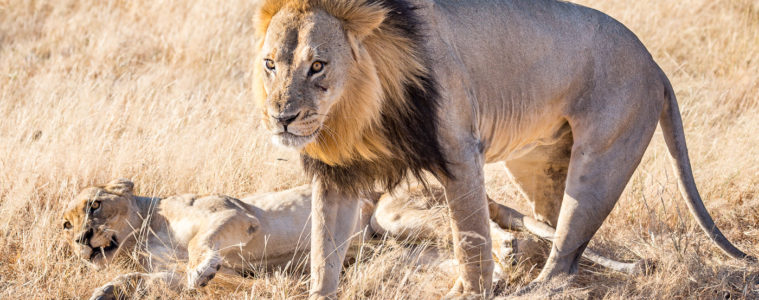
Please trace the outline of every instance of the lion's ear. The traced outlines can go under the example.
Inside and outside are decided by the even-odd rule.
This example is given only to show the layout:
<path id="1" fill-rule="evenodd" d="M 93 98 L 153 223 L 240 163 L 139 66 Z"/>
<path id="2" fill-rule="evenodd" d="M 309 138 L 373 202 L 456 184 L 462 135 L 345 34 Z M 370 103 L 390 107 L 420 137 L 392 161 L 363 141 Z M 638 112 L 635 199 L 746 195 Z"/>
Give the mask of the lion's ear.
<path id="1" fill-rule="evenodd" d="M 358 60 L 360 55 L 360 43 L 368 36 L 378 29 L 384 21 L 388 12 L 387 10 L 379 5 L 366 5 L 368 6 L 355 7 L 349 10 L 344 14 L 343 21 L 343 26 L 346 31 L 349 45 L 354 59 Z"/>
<path id="2" fill-rule="evenodd" d="M 119 195 L 123 195 L 132 194 L 134 186 L 134 184 L 131 180 L 120 178 L 122 179 L 117 179 L 112 181 L 105 185 L 104 189 L 108 192 Z"/>
<path id="3" fill-rule="evenodd" d="M 345 14 L 343 21 L 345 30 L 357 40 L 361 41 L 366 37 L 379 28 L 384 21 L 388 12 L 386 9 L 377 4 L 373 5 L 369 5 L 354 7 Z"/>

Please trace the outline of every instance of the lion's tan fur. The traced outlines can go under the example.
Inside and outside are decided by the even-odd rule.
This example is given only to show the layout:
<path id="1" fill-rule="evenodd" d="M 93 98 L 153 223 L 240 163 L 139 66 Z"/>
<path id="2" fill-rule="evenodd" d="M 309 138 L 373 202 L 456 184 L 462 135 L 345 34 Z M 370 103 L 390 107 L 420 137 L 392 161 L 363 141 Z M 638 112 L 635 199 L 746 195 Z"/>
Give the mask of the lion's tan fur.
<path id="1" fill-rule="evenodd" d="M 410 74 L 430 72 L 429 79 L 437 84 L 432 103 L 438 109 L 427 113 L 424 120 L 407 125 L 436 124 L 426 134 L 434 137 L 434 147 L 411 152 L 422 156 L 439 149 L 448 173 L 425 166 L 418 169 L 432 171 L 445 187 L 452 220 L 452 230 L 460 267 L 459 278 L 450 295 L 490 293 L 492 277 L 483 166 L 487 162 L 505 162 L 513 178 L 533 205 L 535 217 L 557 227 L 551 253 L 536 282 L 544 282 L 577 272 L 581 254 L 615 204 L 644 154 L 658 123 L 662 128 L 688 205 L 700 226 L 731 257 L 754 260 L 731 244 L 713 223 L 695 187 L 677 102 L 668 79 L 635 34 L 614 19 L 595 10 L 556 0 L 506 1 L 378 0 L 394 11 L 385 16 L 399 16 L 424 27 L 425 36 L 415 38 L 416 44 L 392 42 L 395 36 L 385 21 L 359 41 L 349 24 L 345 33 L 353 49 L 366 49 L 367 55 L 353 51 L 358 64 L 374 62 L 377 76 L 347 77 L 347 82 L 380 80 L 383 98 L 373 100 L 406 99 L 390 97 Z M 358 159 L 371 161 L 377 157 L 356 150 L 359 136 L 386 145 L 409 140 L 410 132 L 395 135 L 396 142 L 377 134 L 372 120 L 386 112 L 375 110 L 363 115 L 340 106 L 348 102 L 374 109 L 383 106 L 351 99 L 361 91 L 347 89 L 331 112 L 322 97 L 270 98 L 261 104 L 311 111 L 314 102 L 320 112 L 328 111 L 326 127 L 343 126 L 326 145 L 321 141 L 306 145 L 305 153 L 320 161 L 316 163 L 304 158 L 305 171 L 315 174 L 313 221 L 311 295 L 314 299 L 336 297 L 339 279 L 339 262 L 343 259 L 344 249 L 337 246 L 350 235 L 335 222 L 339 214 L 357 214 L 350 206 L 355 193 L 345 186 L 355 181 L 366 187 L 367 180 L 353 180 L 355 174 L 374 174 L 362 171 L 371 165 L 354 165 L 346 171 L 318 164 L 339 165 Z M 271 53 L 282 47 L 292 50 L 324 43 L 341 54 L 339 63 L 348 65 L 346 51 L 334 22 L 351 23 L 350 16 L 335 8 L 373 6 L 369 1 L 274 1 L 263 9 L 259 39 L 264 31 L 266 40 L 263 52 Z M 265 87 L 289 91 L 282 83 L 306 87 L 310 77 L 289 78 L 286 72 L 266 80 Z M 392 56 L 386 53 L 400 54 L 409 49 L 422 49 L 428 70 L 413 67 L 413 62 L 425 63 L 417 54 Z M 270 25 L 265 16 L 287 9 L 291 19 L 273 17 Z M 375 165 L 394 163 L 395 156 L 380 155 Z M 288 71 L 301 65 L 281 58 L 279 64 Z M 384 69 L 383 58 L 393 58 L 394 73 Z M 305 42 L 284 36 L 296 31 L 309 39 Z M 270 122 L 292 115 L 280 108 Z M 371 143 L 361 143 L 372 154 L 382 153 Z M 308 17 L 312 11 L 326 12 L 329 16 Z M 333 173 L 349 180 L 333 180 Z M 289 145 L 296 149 L 305 142 Z M 396 163 L 396 168 L 412 167 Z M 413 6 L 414 14 L 405 10 Z"/>
<path id="2" fill-rule="evenodd" d="M 305 0 L 268 0 L 263 3 L 257 17 L 256 37 L 258 41 L 257 54 L 262 55 L 263 39 L 273 16 L 283 9 L 291 9 L 302 11 L 321 9 L 341 20 L 348 35 L 355 58 L 355 62 L 333 62 L 353 65 L 349 74 L 348 85 L 344 94 L 348 99 L 341 99 L 336 103 L 324 125 L 326 133 L 321 134 L 317 140 L 305 147 L 304 152 L 310 156 L 330 165 L 344 165 L 357 159 L 374 160 L 381 155 L 391 155 L 387 145 L 393 142 L 386 137 L 378 127 L 379 118 L 384 101 L 399 101 L 398 107 L 405 107 L 406 94 L 403 86 L 409 83 L 420 85 L 416 80 L 416 75 L 426 72 L 422 59 L 413 46 L 413 42 L 396 29 L 382 23 L 388 10 L 376 4 L 370 4 L 365 0 L 350 0 L 346 1 L 330 0 L 309 1 Z M 262 108 L 267 98 L 262 79 L 262 68 L 255 68 L 255 88 L 256 98 Z M 267 111 L 263 110 L 264 118 L 268 117 Z"/>

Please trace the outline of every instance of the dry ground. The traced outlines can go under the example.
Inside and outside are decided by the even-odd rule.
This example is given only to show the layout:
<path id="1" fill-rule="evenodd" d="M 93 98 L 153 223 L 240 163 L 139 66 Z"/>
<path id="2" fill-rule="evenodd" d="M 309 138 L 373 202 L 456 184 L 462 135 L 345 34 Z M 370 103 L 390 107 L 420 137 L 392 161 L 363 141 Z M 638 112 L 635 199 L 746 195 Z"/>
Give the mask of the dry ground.
<path id="1" fill-rule="evenodd" d="M 271 146 L 259 125 L 251 99 L 251 1 L 192 1 L 0 0 L 0 298 L 78 298 L 88 295 L 92 289 L 130 267 L 122 266 L 103 271 L 91 271 L 75 260 L 61 242 L 60 208 L 82 187 L 120 177 L 134 178 L 140 195 L 166 195 L 183 192 L 218 193 L 240 196 L 252 192 L 280 189 L 304 182 L 294 156 Z M 707 206 L 726 235 L 742 249 L 759 255 L 759 20 L 759 3 L 755 0 L 700 0 L 678 1 L 640 0 L 584 0 L 580 3 L 600 9 L 618 19 L 635 31 L 670 77 L 680 101 L 697 182 Z M 649 276 L 629 277 L 586 266 L 563 296 L 617 299 L 647 298 L 758 298 L 757 267 L 746 267 L 724 255 L 705 238 L 680 198 L 659 132 L 614 211 L 591 244 L 618 259 L 640 257 L 657 261 L 657 269 Z M 368 252 L 373 257 L 347 269 L 341 292 L 343 298 L 438 298 L 453 282 L 449 274 L 395 264 L 401 252 L 392 242 Z M 298 276 L 277 274 L 251 279 L 223 278 L 200 292 L 175 295 L 185 298 L 285 298 L 306 296 L 307 280 Z M 525 203 L 505 177 L 502 165 L 488 167 L 488 191 L 498 200 L 525 210 Z M 513 267 L 507 293 L 535 277 L 540 266 L 524 264 Z"/>

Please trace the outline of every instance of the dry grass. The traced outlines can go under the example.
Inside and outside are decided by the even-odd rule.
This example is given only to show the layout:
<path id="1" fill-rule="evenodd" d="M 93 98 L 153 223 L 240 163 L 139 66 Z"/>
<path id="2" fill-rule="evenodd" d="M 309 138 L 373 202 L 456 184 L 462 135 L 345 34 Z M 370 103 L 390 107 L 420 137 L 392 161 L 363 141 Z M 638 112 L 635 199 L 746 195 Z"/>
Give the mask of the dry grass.
<path id="1" fill-rule="evenodd" d="M 102 271 L 87 270 L 70 255 L 61 242 L 60 207 L 81 187 L 119 177 L 134 178 L 139 194 L 166 195 L 183 192 L 241 194 L 285 188 L 304 181 L 293 155 L 272 147 L 259 127 L 250 94 L 252 1 L 190 1 L 0 0 L 0 298 L 79 298 L 129 267 L 124 266 Z M 681 103 L 696 179 L 711 212 L 726 235 L 745 251 L 759 255 L 759 118 L 759 3 L 752 0 L 698 0 L 684 1 L 624 0 L 614 1 L 586 0 L 580 1 L 616 17 L 636 32 L 671 79 Z M 594 240 L 592 245 L 620 258 L 641 257 L 659 262 L 651 276 L 627 277 L 587 266 L 563 297 L 640 298 L 754 298 L 759 297 L 755 267 L 746 267 L 722 255 L 701 233 L 679 197 L 659 133 L 613 213 Z M 392 242 L 368 253 L 372 257 L 347 269 L 341 294 L 344 298 L 437 298 L 452 284 L 451 274 L 397 264 L 402 253 Z M 274 274 L 255 279 L 222 278 L 201 292 L 176 295 L 185 298 L 275 298 L 304 297 L 308 280 L 298 276 Z M 495 198 L 524 209 L 524 200 L 519 198 L 499 165 L 488 167 L 488 189 Z M 515 266 L 507 294 L 537 274 L 530 265 Z"/>

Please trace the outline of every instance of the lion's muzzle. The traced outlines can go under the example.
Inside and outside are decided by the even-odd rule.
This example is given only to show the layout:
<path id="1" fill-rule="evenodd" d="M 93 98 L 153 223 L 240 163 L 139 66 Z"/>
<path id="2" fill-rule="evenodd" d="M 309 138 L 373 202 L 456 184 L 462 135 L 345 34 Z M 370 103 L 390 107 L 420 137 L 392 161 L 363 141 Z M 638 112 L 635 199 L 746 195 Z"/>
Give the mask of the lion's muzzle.
<path id="1" fill-rule="evenodd" d="M 287 132 L 288 130 L 288 126 L 299 118 L 301 114 L 301 112 L 297 112 L 296 114 L 292 115 L 293 114 L 287 115 L 281 115 L 276 117 L 272 117 L 279 127 L 281 127 L 283 132 Z"/>
<path id="2" fill-rule="evenodd" d="M 322 120 L 316 112 L 305 110 L 301 110 L 293 114 L 284 114 L 270 115 L 268 122 L 269 128 L 273 135 L 274 142 L 286 147 L 301 148 L 314 139 L 322 125 Z"/>

